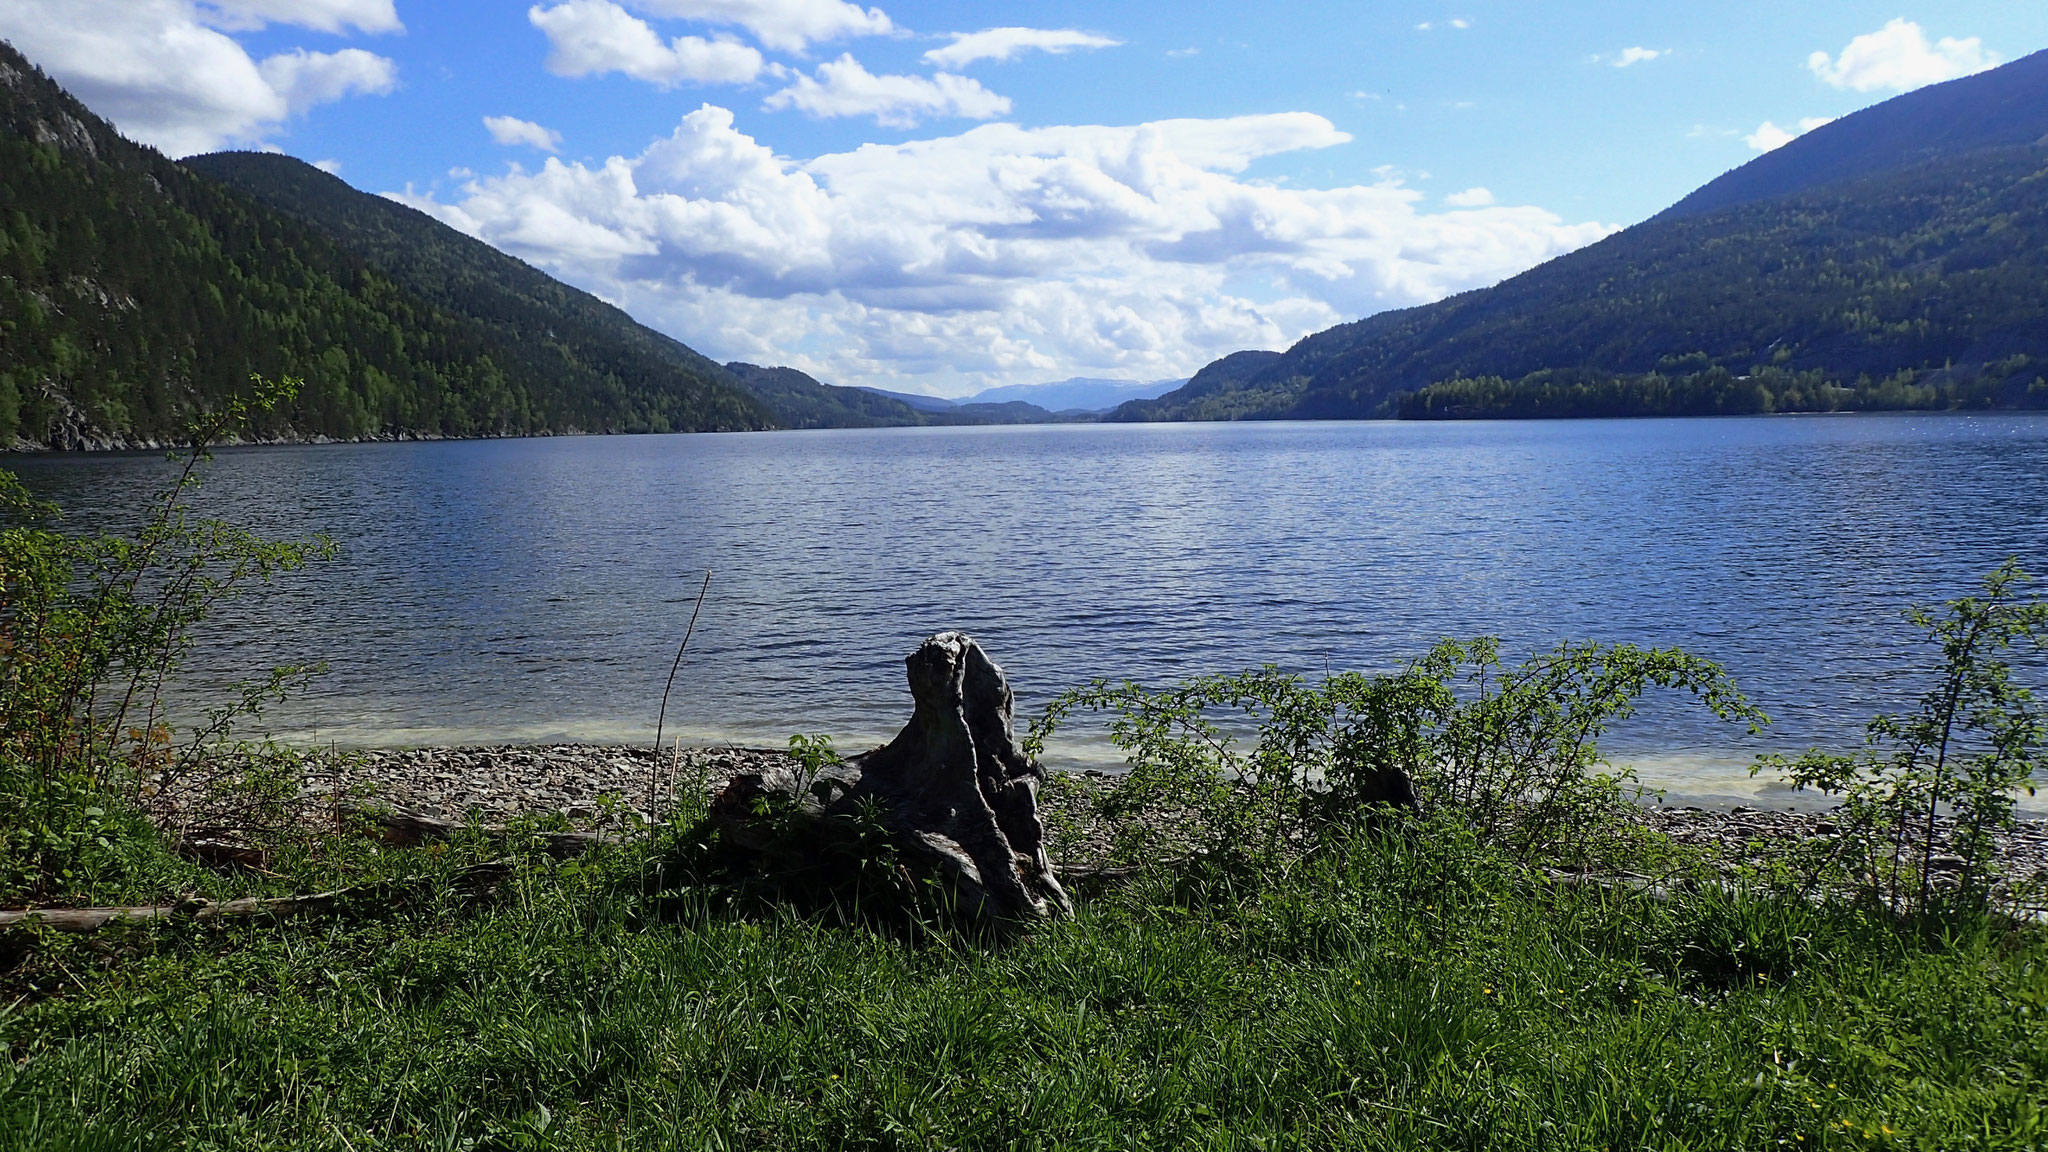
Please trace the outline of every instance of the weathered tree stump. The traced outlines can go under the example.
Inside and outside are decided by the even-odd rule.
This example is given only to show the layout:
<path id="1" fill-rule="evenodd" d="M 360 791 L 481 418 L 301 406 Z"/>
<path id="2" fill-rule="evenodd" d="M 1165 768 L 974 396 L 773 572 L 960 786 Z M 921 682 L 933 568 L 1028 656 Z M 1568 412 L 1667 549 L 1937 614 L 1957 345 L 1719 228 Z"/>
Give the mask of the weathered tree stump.
<path id="1" fill-rule="evenodd" d="M 879 749 L 824 768 L 807 781 L 797 769 L 777 768 L 736 777 L 713 801 L 710 814 L 725 846 L 765 871 L 831 870 L 858 866 L 861 829 L 880 825 L 901 862 L 915 874 L 940 880 L 956 895 L 960 912 L 990 923 L 1020 925 L 1071 915 L 1072 907 L 1048 860 L 1036 801 L 1044 770 L 1025 755 L 1013 736 L 1013 695 L 1000 668 L 963 632 L 943 632 L 927 639 L 906 661 L 914 715 L 894 740 Z"/>

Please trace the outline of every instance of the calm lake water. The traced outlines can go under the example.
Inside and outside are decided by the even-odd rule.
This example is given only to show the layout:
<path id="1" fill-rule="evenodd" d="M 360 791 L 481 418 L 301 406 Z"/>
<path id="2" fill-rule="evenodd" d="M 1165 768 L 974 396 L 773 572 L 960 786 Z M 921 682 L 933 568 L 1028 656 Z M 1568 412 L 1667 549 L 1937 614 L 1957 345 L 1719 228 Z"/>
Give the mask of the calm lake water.
<path id="1" fill-rule="evenodd" d="M 650 739 L 664 680 L 705 570 L 715 575 L 670 708 L 670 727 L 697 741 L 782 742 L 790 732 L 827 732 L 852 749 L 888 738 L 908 713 L 901 659 L 927 633 L 953 627 L 973 632 L 1010 674 L 1027 713 L 1058 690 L 1099 675 L 1151 682 L 1272 663 L 1297 671 L 1393 669 L 1443 635 L 1498 634 L 1517 655 L 1570 638 L 1681 646 L 1724 663 L 1776 723 L 1758 740 L 1692 710 L 1655 702 L 1605 743 L 1613 757 L 1687 798 L 1750 794 L 1746 766 L 1757 750 L 1854 745 L 1871 711 L 1910 705 L 1928 658 L 1900 611 L 1960 595 L 2009 554 L 2048 575 L 2048 415 L 1994 414 L 1562 422 L 1201 424 L 865 430 L 231 449 L 219 453 L 202 493 L 205 507 L 269 534 L 330 533 L 343 558 L 234 608 L 197 662 L 201 692 L 231 669 L 324 658 L 332 671 L 271 720 L 296 738 L 342 744 Z M 16 458 L 7 462 L 84 528 L 122 522 L 168 474 L 160 455 Z M 1085 735 L 1053 750 L 1069 764 L 1115 759 Z"/>

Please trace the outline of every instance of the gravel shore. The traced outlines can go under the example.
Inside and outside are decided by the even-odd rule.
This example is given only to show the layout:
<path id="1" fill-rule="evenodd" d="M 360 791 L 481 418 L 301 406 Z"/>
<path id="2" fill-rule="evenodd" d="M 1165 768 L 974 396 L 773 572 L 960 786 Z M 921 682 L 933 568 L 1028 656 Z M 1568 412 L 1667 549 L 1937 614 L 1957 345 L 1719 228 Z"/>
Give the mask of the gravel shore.
<path id="1" fill-rule="evenodd" d="M 341 789 L 423 815 L 454 821 L 474 816 L 490 823 L 535 813 L 560 813 L 579 827 L 601 820 L 609 803 L 645 818 L 659 816 L 692 787 L 715 791 L 736 774 L 788 761 L 782 750 L 731 746 L 684 749 L 679 765 L 657 767 L 651 749 L 612 745 L 508 745 L 353 752 L 327 762 L 320 790 Z M 1834 835 L 1835 826 L 1828 813 L 1771 810 L 1741 806 L 1726 811 L 1664 805 L 1642 809 L 1642 821 L 1682 844 L 1713 849 L 1730 861 L 1754 856 L 1757 846 Z M 2048 820 L 2025 821 L 1999 841 L 2002 868 L 2010 878 L 2048 883 Z M 1083 814 L 1089 788 L 1049 790 L 1045 799 Z M 1096 855 L 1100 839 L 1083 835 L 1078 855 Z M 1090 772 L 1074 779 L 1094 785 L 1105 778 Z"/>

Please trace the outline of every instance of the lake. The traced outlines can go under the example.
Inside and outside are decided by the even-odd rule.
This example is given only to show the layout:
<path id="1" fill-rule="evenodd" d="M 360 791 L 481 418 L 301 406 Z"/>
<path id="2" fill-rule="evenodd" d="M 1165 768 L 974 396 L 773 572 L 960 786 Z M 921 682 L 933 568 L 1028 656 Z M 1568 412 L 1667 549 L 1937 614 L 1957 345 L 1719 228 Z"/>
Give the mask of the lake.
<path id="1" fill-rule="evenodd" d="M 330 672 L 270 719 L 294 739 L 348 746 L 554 740 L 649 741 L 670 663 L 707 568 L 711 587 L 670 703 L 669 728 L 696 742 L 781 743 L 792 731 L 831 733 L 845 750 L 885 740 L 909 712 L 900 659 L 927 633 L 954 627 L 973 633 L 1010 674 L 1024 714 L 1061 689 L 1098 676 L 1148 682 L 1272 663 L 1294 671 L 1394 669 L 1441 636 L 1498 635 L 1517 656 L 1568 638 L 1680 646 L 1724 663 L 1776 723 L 1759 739 L 1670 702 L 1653 702 L 1603 745 L 1678 797 L 1752 796 L 1746 766 L 1758 750 L 1853 745 L 1872 710 L 1906 708 L 1923 685 L 1929 654 L 1900 612 L 1971 592 L 1978 577 L 2009 555 L 2048 575 L 2048 413 L 1608 421 L 1009 426 L 234 448 L 218 452 L 201 504 L 269 535 L 330 533 L 342 557 L 226 612 L 187 689 L 203 695 L 239 669 L 324 658 Z M 123 523 L 168 474 L 160 454 L 15 457 L 6 462 L 83 528 Z M 1057 764 L 1114 763 L 1099 738 L 1083 732 L 1050 750 Z"/>

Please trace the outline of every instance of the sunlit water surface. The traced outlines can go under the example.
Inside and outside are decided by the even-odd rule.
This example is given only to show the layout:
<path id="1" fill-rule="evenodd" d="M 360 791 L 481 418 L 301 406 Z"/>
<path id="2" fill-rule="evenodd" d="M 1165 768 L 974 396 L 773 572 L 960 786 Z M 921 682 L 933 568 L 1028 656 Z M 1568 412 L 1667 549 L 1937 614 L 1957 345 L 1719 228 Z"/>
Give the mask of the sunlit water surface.
<path id="1" fill-rule="evenodd" d="M 908 712 L 901 659 L 923 635 L 949 627 L 971 631 L 1009 672 L 1027 714 L 1055 692 L 1097 676 L 1148 682 L 1272 663 L 1297 671 L 1393 669 L 1441 636 L 1497 635 L 1517 655 L 1570 638 L 1680 646 L 1723 663 L 1775 722 L 1761 739 L 1664 700 L 1616 729 L 1602 747 L 1681 798 L 1754 796 L 1747 768 L 1757 751 L 1854 745 L 1873 710 L 1906 708 L 1923 685 L 1928 653 L 1900 612 L 1962 594 L 2007 555 L 2048 573 L 2048 415 L 1995 414 L 1564 422 L 1200 424 L 911 429 L 253 448 L 220 451 L 201 494 L 205 508 L 273 535 L 330 534 L 342 557 L 225 613 L 188 689 L 202 694 L 249 667 L 324 658 L 329 673 L 270 719 L 295 738 L 361 746 L 452 742 L 650 739 L 669 666 L 707 568 L 711 591 L 677 679 L 668 727 L 697 742 L 781 743 L 792 731 L 829 733 L 848 749 L 885 740 Z M 8 462 L 82 528 L 122 523 L 169 474 L 160 455 L 21 457 Z M 1052 748 L 1055 763 L 1114 765 L 1098 735 L 1077 734 Z"/>

